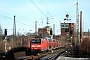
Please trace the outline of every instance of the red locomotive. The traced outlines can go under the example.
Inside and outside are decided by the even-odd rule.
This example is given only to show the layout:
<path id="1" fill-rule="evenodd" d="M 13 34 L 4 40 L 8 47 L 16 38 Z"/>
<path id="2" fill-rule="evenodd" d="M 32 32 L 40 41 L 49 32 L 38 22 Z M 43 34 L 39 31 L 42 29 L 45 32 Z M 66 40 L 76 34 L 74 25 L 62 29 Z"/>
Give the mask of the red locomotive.
<path id="1" fill-rule="evenodd" d="M 53 39 L 49 38 L 45 37 L 47 38 L 35 38 L 31 39 L 30 44 L 31 51 L 39 51 L 37 52 L 45 51 L 53 49 L 60 48 L 62 45 L 60 41 L 58 40 Z"/>
<path id="2" fill-rule="evenodd" d="M 39 38 L 34 38 L 36 39 L 32 39 L 30 43 L 31 49 L 31 51 L 43 51 L 47 50 L 48 46 L 48 40 L 47 39 Z"/>

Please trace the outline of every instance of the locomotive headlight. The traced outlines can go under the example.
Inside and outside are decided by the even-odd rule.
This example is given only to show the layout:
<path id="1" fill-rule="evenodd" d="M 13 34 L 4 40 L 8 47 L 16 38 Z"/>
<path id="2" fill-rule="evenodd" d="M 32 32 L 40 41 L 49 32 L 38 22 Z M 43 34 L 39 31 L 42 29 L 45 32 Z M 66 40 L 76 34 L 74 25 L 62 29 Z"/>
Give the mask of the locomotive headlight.
<path id="1" fill-rule="evenodd" d="M 35 47 L 35 45 L 30 46 L 33 47 Z"/>
<path id="2" fill-rule="evenodd" d="M 41 47 L 41 45 L 37 45 L 37 47 Z"/>

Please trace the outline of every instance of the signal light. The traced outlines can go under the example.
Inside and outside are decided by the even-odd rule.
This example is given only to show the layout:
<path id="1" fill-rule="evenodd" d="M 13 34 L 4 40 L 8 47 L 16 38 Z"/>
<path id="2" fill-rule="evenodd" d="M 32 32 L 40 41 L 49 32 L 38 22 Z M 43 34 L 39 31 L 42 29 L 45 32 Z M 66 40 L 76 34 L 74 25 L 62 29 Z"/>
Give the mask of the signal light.
<path id="1" fill-rule="evenodd" d="M 7 29 L 5 29 L 5 33 L 4 31 L 5 37 L 7 34 Z"/>
<path id="2" fill-rule="evenodd" d="M 52 28 L 50 31 L 50 35 L 52 35 Z"/>

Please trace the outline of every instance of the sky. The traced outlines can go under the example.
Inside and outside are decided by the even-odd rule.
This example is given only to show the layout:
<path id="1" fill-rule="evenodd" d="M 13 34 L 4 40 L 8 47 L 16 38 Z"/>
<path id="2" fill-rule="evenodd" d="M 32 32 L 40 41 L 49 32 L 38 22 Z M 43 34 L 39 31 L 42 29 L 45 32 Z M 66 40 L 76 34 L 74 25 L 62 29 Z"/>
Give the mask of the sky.
<path id="1" fill-rule="evenodd" d="M 60 22 L 64 22 L 64 18 L 66 18 L 66 14 L 69 14 L 69 18 L 72 20 L 69 22 L 76 22 L 76 4 L 77 0 L 1 0 L 0 3 L 0 25 L 1 25 L 4 32 L 4 29 L 7 29 L 8 33 L 6 34 L 10 35 L 13 34 L 13 26 L 14 16 L 17 16 L 15 17 L 16 23 L 16 32 L 18 32 L 22 34 L 26 34 L 28 32 L 32 33 L 35 32 L 35 21 L 37 21 L 37 28 L 41 28 L 46 26 L 47 24 L 46 25 L 47 19 L 48 16 L 49 20 L 49 24 L 50 22 L 49 27 L 50 25 L 53 29 L 53 24 L 55 24 L 55 34 L 60 34 Z M 89 25 L 90 26 L 89 22 L 90 24 L 90 12 L 89 14 L 90 10 L 90 0 L 78 0 L 79 6 L 78 4 L 79 8 L 78 6 L 79 10 L 79 15 L 81 10 L 82 11 L 83 25 L 83 31 L 88 31 L 88 29 L 90 29 Z M 42 22 L 43 20 L 43 24 Z"/>

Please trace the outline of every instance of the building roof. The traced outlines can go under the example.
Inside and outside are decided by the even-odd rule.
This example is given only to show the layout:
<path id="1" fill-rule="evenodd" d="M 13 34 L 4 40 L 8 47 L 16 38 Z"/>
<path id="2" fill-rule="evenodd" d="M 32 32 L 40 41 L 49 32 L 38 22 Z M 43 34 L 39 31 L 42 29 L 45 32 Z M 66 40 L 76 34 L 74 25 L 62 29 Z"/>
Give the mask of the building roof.
<path id="1" fill-rule="evenodd" d="M 86 32 L 83 32 L 83 36 L 88 36 L 89 35 L 90 37 L 90 33 Z"/>
<path id="2" fill-rule="evenodd" d="M 63 22 L 60 23 L 74 23 L 76 22 L 65 21 Z"/>

